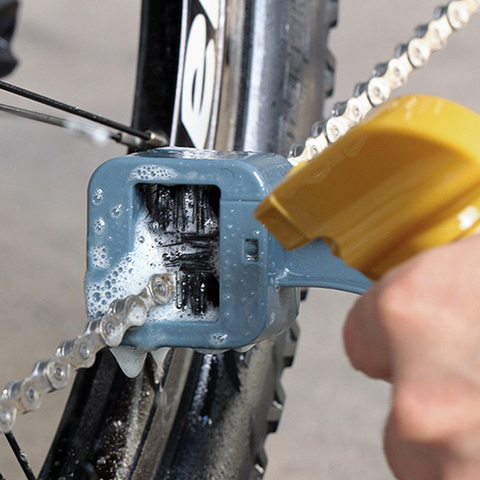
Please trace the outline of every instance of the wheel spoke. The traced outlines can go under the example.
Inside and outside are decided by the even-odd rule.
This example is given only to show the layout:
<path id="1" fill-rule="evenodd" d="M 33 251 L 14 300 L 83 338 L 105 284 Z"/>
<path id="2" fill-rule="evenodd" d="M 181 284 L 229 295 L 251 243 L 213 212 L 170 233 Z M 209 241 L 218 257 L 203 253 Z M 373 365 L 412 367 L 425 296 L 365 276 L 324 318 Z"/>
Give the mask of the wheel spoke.
<path id="1" fill-rule="evenodd" d="M 137 129 L 106 118 L 102 116 L 83 110 L 75 106 L 69 105 L 45 96 L 6 82 L 0 80 L 0 89 L 8 92 L 66 112 L 89 120 L 91 121 L 128 134 L 141 139 L 147 144 L 154 146 L 163 146 L 169 142 L 164 135 L 151 132 L 145 132 Z"/>
<path id="2" fill-rule="evenodd" d="M 25 475 L 28 480 L 36 480 L 36 478 L 27 459 L 26 455 L 21 449 L 13 433 L 10 432 L 5 434 L 6 438 L 16 457 Z M 4 480 L 2 476 L 0 476 L 0 480 Z"/>
<path id="3" fill-rule="evenodd" d="M 29 110 L 6 104 L 0 103 L 0 112 L 6 113 L 13 116 L 46 124 L 64 128 L 87 137 L 96 144 L 103 145 L 106 141 L 111 140 L 129 147 L 133 149 L 141 148 L 143 143 L 141 139 L 131 135 L 127 135 L 120 132 L 114 132 L 96 125 L 78 122 L 68 119 L 50 115 L 40 112 Z"/>

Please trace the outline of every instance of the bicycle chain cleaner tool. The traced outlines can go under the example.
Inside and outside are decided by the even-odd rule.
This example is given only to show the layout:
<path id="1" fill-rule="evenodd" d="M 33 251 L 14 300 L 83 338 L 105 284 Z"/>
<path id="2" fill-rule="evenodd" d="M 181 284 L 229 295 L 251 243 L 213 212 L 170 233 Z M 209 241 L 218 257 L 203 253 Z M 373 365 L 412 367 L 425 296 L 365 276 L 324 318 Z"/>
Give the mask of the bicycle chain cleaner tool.
<path id="1" fill-rule="evenodd" d="M 369 281 L 333 256 L 322 242 L 294 252 L 287 252 L 254 217 L 253 211 L 291 169 L 290 162 L 278 155 L 241 152 L 221 152 L 180 148 L 163 148 L 110 160 L 99 167 L 92 177 L 89 188 L 88 264 L 85 284 L 88 314 L 92 318 L 104 315 L 109 299 L 136 289 L 155 271 L 164 271 L 175 277 L 176 289 L 167 307 L 151 311 L 144 327 L 126 333 L 120 355 L 116 355 L 125 373 L 132 372 L 132 364 L 141 365 L 141 356 L 163 347 L 188 347 L 203 351 L 214 352 L 231 349 L 243 349 L 287 330 L 297 317 L 300 299 L 299 287 L 315 285 L 361 293 L 368 287 Z"/>
<path id="2" fill-rule="evenodd" d="M 37 362 L 31 374 L 23 380 L 13 381 L 6 386 L 0 397 L 0 432 L 5 433 L 11 432 L 18 414 L 31 412 L 39 408 L 45 394 L 61 389 L 66 387 L 73 371 L 83 368 L 89 368 L 94 364 L 96 355 L 101 349 L 114 347 L 120 344 L 127 330 L 142 326 L 145 322 L 149 311 L 167 305 L 175 289 L 174 278 L 169 274 L 154 274 L 150 279 L 147 286 L 137 295 L 129 295 L 124 298 L 113 301 L 104 316 L 88 322 L 84 333 L 71 340 L 66 340 L 61 343 L 54 356 L 47 360 Z"/>

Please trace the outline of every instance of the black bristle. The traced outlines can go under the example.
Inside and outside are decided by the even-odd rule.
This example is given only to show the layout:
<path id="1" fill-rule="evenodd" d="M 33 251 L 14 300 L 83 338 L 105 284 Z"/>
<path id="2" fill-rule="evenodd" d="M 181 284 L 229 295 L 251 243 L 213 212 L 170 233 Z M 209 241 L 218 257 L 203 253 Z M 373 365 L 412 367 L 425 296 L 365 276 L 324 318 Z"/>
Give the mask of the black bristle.
<path id="1" fill-rule="evenodd" d="M 168 269 L 178 272 L 177 308 L 198 315 L 206 314 L 210 303 L 217 307 L 219 302 L 218 256 L 219 244 L 219 208 L 220 194 L 216 186 L 185 186 L 144 185 L 140 187 L 140 192 L 144 196 L 147 209 L 151 217 L 151 228 L 162 233 L 163 243 L 158 248 L 169 247 L 168 253 L 163 253 L 163 259 Z"/>

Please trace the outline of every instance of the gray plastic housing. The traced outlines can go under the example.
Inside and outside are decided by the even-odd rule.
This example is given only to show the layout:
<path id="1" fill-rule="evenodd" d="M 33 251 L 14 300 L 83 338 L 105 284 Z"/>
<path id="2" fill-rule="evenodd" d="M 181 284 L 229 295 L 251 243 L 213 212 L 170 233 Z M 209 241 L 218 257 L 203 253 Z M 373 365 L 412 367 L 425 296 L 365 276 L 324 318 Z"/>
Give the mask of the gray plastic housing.
<path id="1" fill-rule="evenodd" d="M 88 196 L 88 234 L 86 286 L 101 283 L 118 263 L 133 249 L 136 227 L 144 207 L 136 190 L 137 184 L 188 185 L 216 185 L 220 191 L 220 225 L 219 282 L 220 288 L 218 318 L 212 322 L 199 319 L 180 320 L 176 318 L 149 319 L 143 327 L 128 332 L 122 344 L 149 351 L 164 347 L 187 347 L 210 350 L 220 350 L 245 347 L 283 332 L 291 326 L 298 314 L 299 306 L 299 287 L 322 287 L 362 293 L 370 286 L 369 280 L 347 266 L 330 252 L 329 248 L 321 241 L 316 241 L 305 247 L 291 252 L 286 251 L 276 240 L 254 217 L 253 212 L 257 206 L 283 178 L 292 166 L 285 158 L 272 154 L 240 152 L 222 152 L 174 148 L 165 148 L 116 158 L 101 165 L 91 178 Z M 106 261 L 100 262 L 93 257 L 102 251 Z M 149 175 L 137 175 L 148 170 Z"/>

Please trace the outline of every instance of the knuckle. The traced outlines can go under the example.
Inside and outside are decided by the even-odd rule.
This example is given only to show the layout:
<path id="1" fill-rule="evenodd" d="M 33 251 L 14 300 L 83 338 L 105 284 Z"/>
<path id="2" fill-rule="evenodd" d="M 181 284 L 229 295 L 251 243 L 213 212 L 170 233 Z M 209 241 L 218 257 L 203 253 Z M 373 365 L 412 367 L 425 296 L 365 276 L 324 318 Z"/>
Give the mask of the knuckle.
<path id="1" fill-rule="evenodd" d="M 403 440 L 412 441 L 421 441 L 430 440 L 431 433 L 429 427 L 429 423 L 425 415 L 427 413 L 423 407 L 422 403 L 419 399 L 415 388 L 407 386 L 401 386 L 396 388 L 393 396 L 391 417 L 399 437 Z"/>
<path id="2" fill-rule="evenodd" d="M 400 328 L 404 331 L 410 327 L 417 328 L 422 320 L 425 316 L 428 299 L 425 294 L 424 261 L 419 261 L 407 266 L 393 278 L 387 278 L 377 295 L 376 306 L 376 312 L 380 321 L 387 332 Z"/>
<path id="3" fill-rule="evenodd" d="M 347 320 L 344 326 L 343 331 L 343 340 L 345 352 L 352 366 L 356 370 L 361 371 L 365 371 L 365 353 L 361 343 L 359 340 L 358 328 L 355 322 Z"/>
<path id="4" fill-rule="evenodd" d="M 355 309 L 349 313 L 343 329 L 343 340 L 345 351 L 353 368 L 364 373 L 373 378 L 389 379 L 390 373 L 390 369 L 388 356 L 386 352 L 384 341 L 377 328 L 372 328 L 370 318 L 367 318 L 363 312 L 359 315 Z"/>
<path id="5" fill-rule="evenodd" d="M 376 309 L 377 317 L 384 328 L 389 332 L 391 325 L 398 325 L 398 322 L 406 322 L 413 314 L 411 307 L 412 303 L 410 281 L 402 279 L 386 285 L 378 294 L 376 304 Z"/>
<path id="6" fill-rule="evenodd" d="M 399 317 L 404 316 L 406 308 L 405 307 L 405 301 L 407 300 L 408 290 L 404 282 L 395 281 L 394 283 L 387 284 L 382 288 L 377 297 L 376 308 L 379 315 L 379 318 L 384 319 L 392 317 Z"/>
<path id="7" fill-rule="evenodd" d="M 402 385 L 396 387 L 393 395 L 391 417 L 396 429 L 398 436 L 404 441 L 421 443 L 425 444 L 448 445 L 452 444 L 459 433 L 455 425 L 450 422 L 445 422 L 439 421 L 439 404 L 423 388 L 419 388 L 414 385 Z"/>

